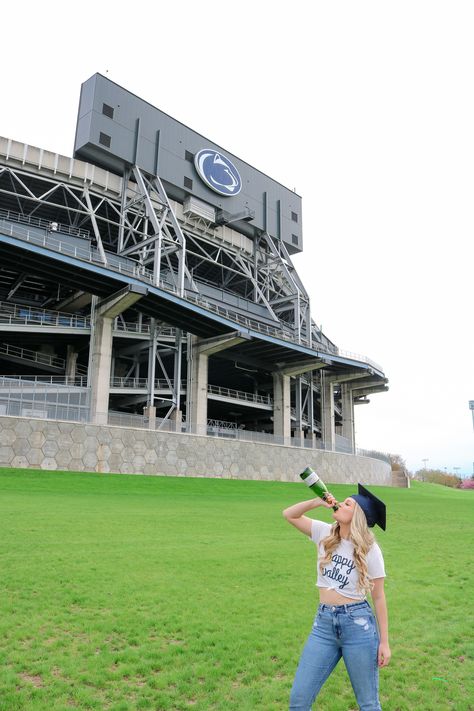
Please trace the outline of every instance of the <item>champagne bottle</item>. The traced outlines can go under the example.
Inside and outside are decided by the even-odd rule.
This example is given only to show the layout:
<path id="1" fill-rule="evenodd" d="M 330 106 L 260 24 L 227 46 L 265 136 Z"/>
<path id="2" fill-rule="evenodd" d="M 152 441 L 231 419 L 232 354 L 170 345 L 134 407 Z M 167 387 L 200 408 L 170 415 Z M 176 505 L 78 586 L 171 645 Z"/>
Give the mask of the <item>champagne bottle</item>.
<path id="1" fill-rule="evenodd" d="M 327 501 L 328 490 L 326 486 L 322 480 L 318 476 L 311 467 L 307 467 L 300 475 L 301 478 L 304 482 L 313 492 L 315 496 L 319 497 L 325 501 Z M 332 507 L 334 511 L 338 510 L 339 506 L 337 504 Z"/>

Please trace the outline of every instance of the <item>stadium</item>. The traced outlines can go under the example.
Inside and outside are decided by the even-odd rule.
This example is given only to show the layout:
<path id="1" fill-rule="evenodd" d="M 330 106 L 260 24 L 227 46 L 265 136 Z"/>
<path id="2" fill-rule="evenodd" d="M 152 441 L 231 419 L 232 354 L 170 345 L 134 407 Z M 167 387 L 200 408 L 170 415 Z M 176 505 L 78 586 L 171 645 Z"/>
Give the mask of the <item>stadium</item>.
<path id="1" fill-rule="evenodd" d="M 393 484 L 391 466 L 385 454 L 357 449 L 354 433 L 354 407 L 369 403 L 368 395 L 388 390 L 383 367 L 364 356 L 343 351 L 318 328 L 308 294 L 291 260 L 303 250 L 301 197 L 257 169 L 98 73 L 82 84 L 72 158 L 0 137 L 0 466 L 89 471 L 290 480 L 309 463 L 333 481 Z"/>

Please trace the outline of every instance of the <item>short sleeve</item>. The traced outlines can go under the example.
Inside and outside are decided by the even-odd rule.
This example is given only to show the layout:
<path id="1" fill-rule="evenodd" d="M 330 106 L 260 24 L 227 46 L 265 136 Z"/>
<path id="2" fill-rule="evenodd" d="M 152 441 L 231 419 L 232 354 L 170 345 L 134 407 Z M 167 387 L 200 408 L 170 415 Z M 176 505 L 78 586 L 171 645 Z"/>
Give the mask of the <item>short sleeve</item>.
<path id="1" fill-rule="evenodd" d="M 384 577 L 386 577 L 384 562 L 383 556 L 380 548 L 377 543 L 374 543 L 371 548 L 367 556 L 368 573 L 369 579 L 374 579 Z"/>
<path id="2" fill-rule="evenodd" d="M 319 544 L 321 540 L 328 536 L 332 527 L 330 524 L 317 520 L 313 519 L 311 526 L 311 539 L 315 544 Z"/>

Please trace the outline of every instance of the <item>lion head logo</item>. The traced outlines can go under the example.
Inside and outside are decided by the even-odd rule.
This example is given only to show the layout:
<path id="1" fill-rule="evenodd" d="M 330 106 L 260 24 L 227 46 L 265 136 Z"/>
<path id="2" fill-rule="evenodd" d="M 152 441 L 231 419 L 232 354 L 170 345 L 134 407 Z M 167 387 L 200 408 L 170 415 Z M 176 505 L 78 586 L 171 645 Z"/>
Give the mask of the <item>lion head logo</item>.
<path id="1" fill-rule="evenodd" d="M 242 185 L 241 178 L 238 171 L 231 161 L 220 153 L 211 149 L 202 149 L 195 156 L 195 167 L 201 178 L 211 189 L 220 194 L 226 196 L 231 196 L 236 195 L 240 192 Z"/>

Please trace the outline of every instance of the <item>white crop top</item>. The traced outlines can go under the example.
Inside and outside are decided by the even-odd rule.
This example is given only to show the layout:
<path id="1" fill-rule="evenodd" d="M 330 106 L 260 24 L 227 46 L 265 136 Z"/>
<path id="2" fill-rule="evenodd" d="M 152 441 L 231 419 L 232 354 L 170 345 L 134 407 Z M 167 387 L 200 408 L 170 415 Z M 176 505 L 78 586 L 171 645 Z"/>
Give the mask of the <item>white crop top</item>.
<path id="1" fill-rule="evenodd" d="M 343 539 L 332 555 L 331 562 L 326 565 L 321 573 L 319 566 L 319 559 L 324 556 L 324 548 L 321 541 L 329 535 L 332 525 L 327 523 L 313 519 L 311 529 L 311 540 L 318 546 L 317 580 L 316 586 L 320 588 L 327 588 L 336 590 L 340 594 L 348 598 L 364 600 L 365 596 L 359 590 L 357 586 L 359 576 L 353 556 L 354 545 L 350 541 Z M 378 544 L 374 542 L 367 556 L 368 574 L 371 579 L 386 577 L 382 553 Z"/>

